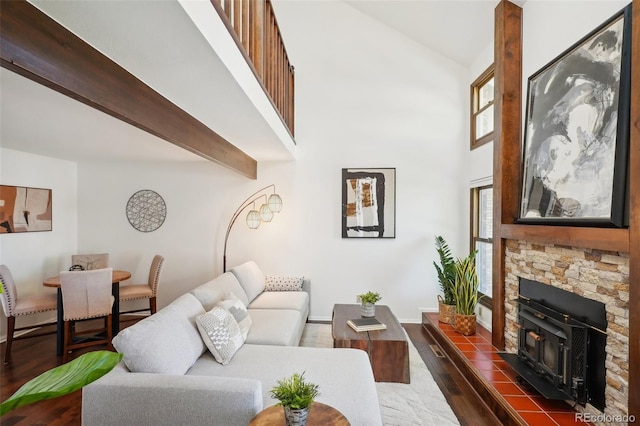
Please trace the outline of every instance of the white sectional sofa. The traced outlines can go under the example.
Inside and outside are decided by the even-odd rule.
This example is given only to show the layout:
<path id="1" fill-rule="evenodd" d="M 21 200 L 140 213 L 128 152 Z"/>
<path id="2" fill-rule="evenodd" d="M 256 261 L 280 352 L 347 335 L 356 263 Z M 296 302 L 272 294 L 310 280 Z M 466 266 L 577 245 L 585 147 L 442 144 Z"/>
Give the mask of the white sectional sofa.
<path id="1" fill-rule="evenodd" d="M 298 347 L 309 312 L 309 291 L 270 291 L 264 287 L 268 279 L 254 262 L 247 262 L 183 295 L 155 314 L 121 331 L 112 341 L 116 349 L 124 354 L 123 362 L 108 374 L 83 389 L 82 402 L 82 425 L 218 425 L 223 426 L 246 425 L 260 410 L 278 402 L 270 397 L 269 392 L 279 379 L 303 372 L 308 380 L 319 385 L 321 394 L 317 400 L 340 410 L 354 426 L 373 426 L 382 424 L 376 388 L 367 354 L 360 350 Z M 205 344 L 196 324 L 196 318 L 212 309 L 231 291 L 247 308 L 251 324 L 245 341 L 226 365 L 218 363 Z"/>

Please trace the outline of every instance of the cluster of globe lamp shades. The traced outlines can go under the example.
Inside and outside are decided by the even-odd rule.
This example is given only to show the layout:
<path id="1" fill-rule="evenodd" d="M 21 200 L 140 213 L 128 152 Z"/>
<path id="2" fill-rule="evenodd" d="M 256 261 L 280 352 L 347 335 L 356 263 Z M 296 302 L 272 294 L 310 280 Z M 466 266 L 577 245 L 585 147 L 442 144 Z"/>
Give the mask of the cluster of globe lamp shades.
<path id="1" fill-rule="evenodd" d="M 283 203 L 281 198 L 275 191 L 275 185 L 271 184 L 257 191 L 248 197 L 236 210 L 232 217 L 227 229 L 224 242 L 223 259 L 223 272 L 226 272 L 226 255 L 227 243 L 231 229 L 241 213 L 252 204 L 252 208 L 248 213 L 245 220 L 247 226 L 251 229 L 257 229 L 262 222 L 269 222 L 273 219 L 274 215 L 282 210 Z M 265 202 L 256 211 L 256 202 L 264 197 Z M 267 197 L 267 194 L 257 195 L 272 187 L 274 192 Z"/>
<path id="2" fill-rule="evenodd" d="M 255 202 L 253 202 L 253 209 L 249 211 L 246 217 L 246 224 L 251 229 L 257 229 L 262 222 L 269 222 L 273 219 L 274 213 L 279 213 L 282 209 L 283 203 L 281 197 L 274 192 L 267 199 L 265 194 L 266 203 L 264 203 L 260 206 L 259 210 L 255 210 Z"/>

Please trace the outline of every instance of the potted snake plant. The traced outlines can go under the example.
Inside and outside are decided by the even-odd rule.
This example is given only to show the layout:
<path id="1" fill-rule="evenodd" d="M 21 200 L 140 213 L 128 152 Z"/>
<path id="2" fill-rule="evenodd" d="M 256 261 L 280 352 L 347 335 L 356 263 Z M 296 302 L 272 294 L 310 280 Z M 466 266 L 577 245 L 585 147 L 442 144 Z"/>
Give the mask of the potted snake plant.
<path id="1" fill-rule="evenodd" d="M 433 262 L 435 269 L 436 269 L 442 295 L 438 295 L 439 315 L 439 322 L 450 324 L 454 324 L 456 309 L 456 301 L 454 293 L 456 270 L 455 260 L 447 243 L 442 236 L 437 236 L 435 240 L 436 248 L 439 258 L 440 264 Z"/>
<path id="2" fill-rule="evenodd" d="M 314 399 L 320 394 L 318 385 L 307 382 L 304 378 L 304 372 L 302 373 L 295 373 L 290 377 L 278 380 L 277 385 L 273 387 L 270 391 L 271 396 L 280 401 L 278 405 L 282 405 L 284 409 L 286 426 L 305 426 L 307 422 L 309 412 Z"/>
<path id="3" fill-rule="evenodd" d="M 476 328 L 476 316 L 475 311 L 477 304 L 481 297 L 478 292 L 479 283 L 475 265 L 475 256 L 478 251 L 474 251 L 465 258 L 460 258 L 455 261 L 455 271 L 454 294 L 456 305 L 456 311 L 454 325 L 454 329 L 458 332 L 464 335 L 470 335 L 475 334 Z"/>

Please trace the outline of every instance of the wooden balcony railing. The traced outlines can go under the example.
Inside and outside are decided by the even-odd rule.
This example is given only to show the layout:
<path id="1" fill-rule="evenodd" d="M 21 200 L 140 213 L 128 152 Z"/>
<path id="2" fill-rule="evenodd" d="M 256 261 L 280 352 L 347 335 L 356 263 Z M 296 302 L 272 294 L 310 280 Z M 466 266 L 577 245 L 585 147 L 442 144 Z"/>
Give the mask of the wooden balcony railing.
<path id="1" fill-rule="evenodd" d="M 291 134 L 294 135 L 294 68 L 290 63 L 275 15 L 270 0 L 210 0 L 225 23 L 272 102 Z"/>

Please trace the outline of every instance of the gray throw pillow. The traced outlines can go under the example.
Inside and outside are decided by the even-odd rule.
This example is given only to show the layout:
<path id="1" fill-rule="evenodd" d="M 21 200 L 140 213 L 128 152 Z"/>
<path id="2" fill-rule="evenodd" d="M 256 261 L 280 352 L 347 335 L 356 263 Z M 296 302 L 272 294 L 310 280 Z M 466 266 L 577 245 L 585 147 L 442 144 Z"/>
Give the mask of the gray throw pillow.
<path id="1" fill-rule="evenodd" d="M 204 342 L 216 360 L 223 365 L 227 365 L 237 351 L 243 345 L 244 341 L 238 324 L 232 315 L 226 310 L 216 305 L 211 311 L 196 317 L 196 323 Z"/>
<path id="2" fill-rule="evenodd" d="M 246 340 L 248 334 L 252 324 L 252 321 L 243 302 L 232 292 L 227 292 L 221 301 L 215 305 L 218 306 L 230 312 L 238 324 L 244 340 Z"/>

